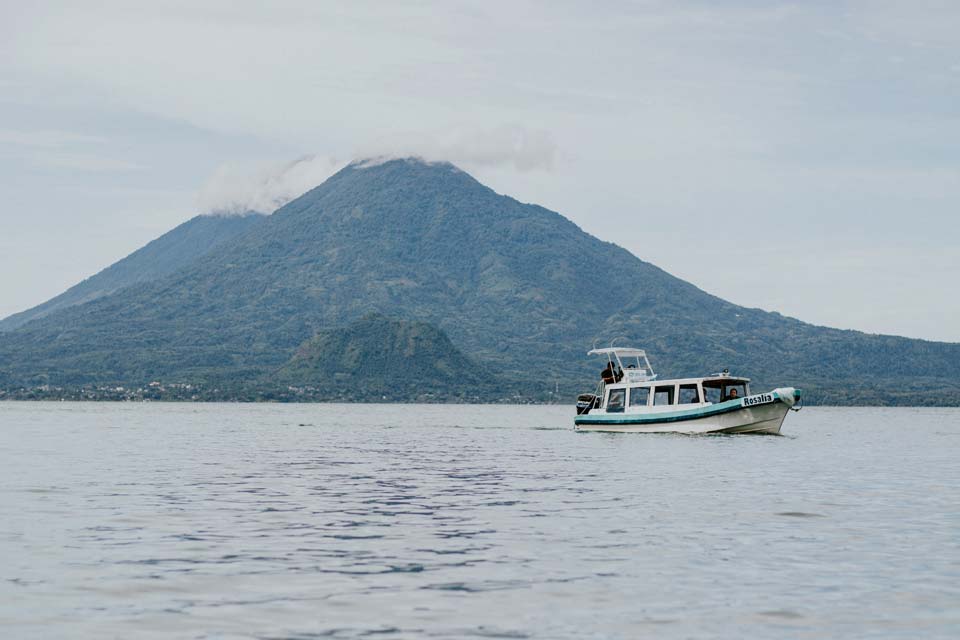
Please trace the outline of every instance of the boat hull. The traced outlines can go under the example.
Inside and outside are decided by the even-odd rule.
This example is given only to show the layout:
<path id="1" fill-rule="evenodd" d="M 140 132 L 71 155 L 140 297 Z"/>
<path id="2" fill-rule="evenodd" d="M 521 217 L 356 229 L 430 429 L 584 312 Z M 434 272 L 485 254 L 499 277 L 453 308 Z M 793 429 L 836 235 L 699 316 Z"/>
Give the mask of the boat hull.
<path id="1" fill-rule="evenodd" d="M 774 402 L 746 407 L 742 402 L 731 403 L 726 407 L 717 405 L 690 412 L 653 414 L 649 413 L 628 414 L 620 413 L 603 413 L 578 416 L 575 421 L 575 428 L 580 431 L 620 432 L 626 433 L 741 434 L 779 434 L 783 421 L 799 394 L 792 389 L 773 391 Z"/>

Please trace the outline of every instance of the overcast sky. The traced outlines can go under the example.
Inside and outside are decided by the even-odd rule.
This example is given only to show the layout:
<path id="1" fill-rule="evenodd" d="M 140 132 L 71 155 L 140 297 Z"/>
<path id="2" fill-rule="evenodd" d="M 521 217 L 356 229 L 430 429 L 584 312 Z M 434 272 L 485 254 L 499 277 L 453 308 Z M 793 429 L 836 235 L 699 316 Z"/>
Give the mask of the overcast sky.
<path id="1" fill-rule="evenodd" d="M 0 2 L 0 317 L 43 302 L 199 212 L 265 199 L 252 185 L 268 184 L 276 192 L 305 189 L 355 157 L 387 153 L 451 160 L 499 192 L 558 211 L 587 230 L 723 298 L 823 325 L 960 342 L 960 4 L 953 2 L 490 2 L 345 3 L 281 2 Z M 274 180 L 278 167 L 295 169 Z"/>

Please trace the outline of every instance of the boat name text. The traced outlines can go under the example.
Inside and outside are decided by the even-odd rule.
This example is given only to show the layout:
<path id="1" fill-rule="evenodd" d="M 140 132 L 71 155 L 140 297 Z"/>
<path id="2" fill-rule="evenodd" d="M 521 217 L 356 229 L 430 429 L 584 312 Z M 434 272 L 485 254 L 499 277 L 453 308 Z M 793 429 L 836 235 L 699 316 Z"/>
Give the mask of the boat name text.
<path id="1" fill-rule="evenodd" d="M 774 402 L 774 396 L 769 393 L 760 394 L 744 397 L 741 405 L 747 407 Z"/>

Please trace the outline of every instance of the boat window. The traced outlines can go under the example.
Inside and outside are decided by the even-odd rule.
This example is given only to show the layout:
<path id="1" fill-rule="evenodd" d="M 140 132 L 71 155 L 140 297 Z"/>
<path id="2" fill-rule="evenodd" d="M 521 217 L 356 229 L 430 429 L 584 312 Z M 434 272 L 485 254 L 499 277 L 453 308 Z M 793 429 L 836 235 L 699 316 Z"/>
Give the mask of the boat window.
<path id="1" fill-rule="evenodd" d="M 669 386 L 655 386 L 654 405 L 673 405 L 675 387 L 671 385 Z"/>
<path id="2" fill-rule="evenodd" d="M 702 383 L 703 390 L 707 401 L 713 403 L 718 403 L 731 399 L 731 391 L 736 389 L 737 397 L 741 398 L 749 394 L 749 386 L 745 380 L 734 378 L 722 378 L 718 379 L 704 380 Z"/>
<path id="3" fill-rule="evenodd" d="M 700 401 L 699 393 L 697 384 L 682 384 L 679 388 L 679 404 L 690 404 L 699 403 Z"/>
<path id="4" fill-rule="evenodd" d="M 720 401 L 724 401 L 736 398 L 744 398 L 747 394 L 746 389 L 746 385 L 742 383 L 731 383 L 727 384 L 724 384 L 722 389 L 723 395 Z M 734 390 L 736 392 L 736 396 L 732 395 Z"/>
<path id="5" fill-rule="evenodd" d="M 721 394 L 721 390 L 720 386 L 708 386 L 707 383 L 704 383 L 704 393 L 706 401 L 715 404 L 720 402 Z"/>
<path id="6" fill-rule="evenodd" d="M 609 413 L 623 412 L 625 405 L 626 389 L 620 388 L 622 389 L 615 389 L 611 390 L 608 398 L 607 411 Z"/>
<path id="7" fill-rule="evenodd" d="M 649 392 L 649 387 L 634 387 L 630 389 L 630 407 L 641 406 L 646 406 L 648 402 Z"/>

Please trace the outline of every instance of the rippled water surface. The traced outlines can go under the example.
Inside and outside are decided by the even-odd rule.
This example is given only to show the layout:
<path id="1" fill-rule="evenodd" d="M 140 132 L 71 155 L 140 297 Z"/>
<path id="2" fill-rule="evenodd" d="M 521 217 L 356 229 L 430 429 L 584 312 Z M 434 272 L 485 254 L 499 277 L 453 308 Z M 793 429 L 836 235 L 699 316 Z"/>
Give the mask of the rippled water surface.
<path id="1" fill-rule="evenodd" d="M 745 436 L 691 437 L 664 435 L 575 433 L 571 407 L 337 405 L 260 405 L 0 403 L 0 627 L 4 638 L 352 638 L 356 637 L 515 638 L 911 638 L 960 637 L 960 410 L 807 408 L 786 418 L 783 437 Z"/>

